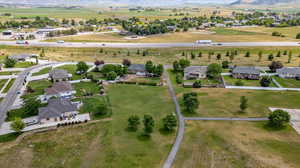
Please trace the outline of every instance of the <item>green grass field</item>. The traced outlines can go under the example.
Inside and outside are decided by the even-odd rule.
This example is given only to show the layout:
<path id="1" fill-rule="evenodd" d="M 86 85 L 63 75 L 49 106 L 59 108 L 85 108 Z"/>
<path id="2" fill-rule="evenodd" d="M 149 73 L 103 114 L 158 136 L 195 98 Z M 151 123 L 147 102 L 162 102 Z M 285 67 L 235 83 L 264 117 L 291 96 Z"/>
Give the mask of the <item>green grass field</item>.
<path id="1" fill-rule="evenodd" d="M 13 80 L 12 78 L 6 86 L 2 93 L 7 93 L 13 84 L 15 80 L 14 77 Z"/>
<path id="2" fill-rule="evenodd" d="M 198 93 L 198 99 L 200 104 L 198 109 L 195 114 L 191 114 L 183 113 L 187 116 L 217 117 L 265 117 L 271 112 L 267 109 L 270 107 L 287 108 L 296 109 L 300 108 L 300 104 L 296 101 L 300 98 L 300 96 L 298 92 L 287 91 L 283 92 L 279 91 L 265 91 L 249 90 L 227 89 L 216 89 L 210 88 L 204 89 L 182 89 L 178 90 L 178 98 L 182 101 L 182 92 L 187 92 L 194 91 Z M 239 108 L 241 96 L 245 96 L 248 100 L 248 107 L 245 113 L 241 113 Z"/>
<path id="3" fill-rule="evenodd" d="M 252 86 L 261 87 L 260 80 L 254 80 L 240 79 L 236 79 L 230 76 L 223 76 L 224 79 L 226 83 L 226 85 L 236 86 L 236 82 L 241 81 L 244 85 L 245 86 Z M 278 87 L 272 82 L 269 87 Z"/>
<path id="4" fill-rule="evenodd" d="M 28 83 L 28 86 L 32 88 L 35 91 L 32 93 L 26 93 L 21 97 L 24 99 L 26 99 L 39 96 L 40 95 L 44 94 L 44 89 L 45 89 L 52 85 L 53 84 L 49 81 L 45 79 L 45 80 L 32 81 Z"/>
<path id="5" fill-rule="evenodd" d="M 46 67 L 48 68 L 44 68 L 42 69 L 38 72 L 33 73 L 32 76 L 36 76 L 45 74 L 49 73 L 49 71 L 53 68 L 51 67 Z"/>
<path id="6" fill-rule="evenodd" d="M 270 167 L 278 168 L 285 167 L 300 167 L 299 157 L 300 151 L 299 145 L 300 136 L 289 126 L 282 130 L 270 130 L 265 128 L 265 122 L 237 122 L 215 121 L 208 121 L 206 122 L 196 121 L 194 122 L 187 122 L 185 136 L 175 160 L 174 168 L 186 168 L 195 167 L 199 168 L 214 167 Z"/>
<path id="7" fill-rule="evenodd" d="M 2 89 L 7 81 L 8 80 L 3 80 L 5 79 L 1 80 L 0 81 L 0 91 Z"/>
<path id="8" fill-rule="evenodd" d="M 290 88 L 300 88 L 300 81 L 295 79 L 286 79 L 274 76 L 273 78 L 283 87 Z"/>
<path id="9" fill-rule="evenodd" d="M 102 121 L 85 125 L 71 126 L 52 131 L 30 135 L 15 145 L 13 141 L 0 143 L 0 161 L 1 167 L 5 168 L 12 167 L 16 168 L 55 167 L 104 167 L 128 167 L 132 168 L 139 167 L 152 168 L 157 167 L 161 167 L 170 149 L 176 133 L 168 134 L 160 133 L 161 123 L 161 119 L 166 115 L 174 112 L 174 107 L 166 87 L 155 87 L 131 85 L 111 85 L 106 88 L 112 107 L 112 113 L 111 120 Z M 142 126 L 140 126 L 138 132 L 129 132 L 126 130 L 128 116 L 135 114 L 142 118 L 144 114 L 149 114 L 153 116 L 155 120 L 155 128 L 151 138 L 147 140 L 139 137 L 142 132 Z"/>
<path id="10" fill-rule="evenodd" d="M 0 72 L 0 75 L 7 75 L 18 74 L 20 72 L 16 71 L 2 71 L 4 72 Z"/>

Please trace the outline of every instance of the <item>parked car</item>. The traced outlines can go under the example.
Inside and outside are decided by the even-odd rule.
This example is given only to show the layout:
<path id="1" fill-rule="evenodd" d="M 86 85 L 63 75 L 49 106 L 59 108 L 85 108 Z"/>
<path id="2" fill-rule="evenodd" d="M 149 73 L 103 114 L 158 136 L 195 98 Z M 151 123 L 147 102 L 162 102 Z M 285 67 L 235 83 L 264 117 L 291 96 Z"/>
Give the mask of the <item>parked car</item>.
<path id="1" fill-rule="evenodd" d="M 65 42 L 64 40 L 61 40 L 57 41 L 57 43 L 61 44 Z"/>

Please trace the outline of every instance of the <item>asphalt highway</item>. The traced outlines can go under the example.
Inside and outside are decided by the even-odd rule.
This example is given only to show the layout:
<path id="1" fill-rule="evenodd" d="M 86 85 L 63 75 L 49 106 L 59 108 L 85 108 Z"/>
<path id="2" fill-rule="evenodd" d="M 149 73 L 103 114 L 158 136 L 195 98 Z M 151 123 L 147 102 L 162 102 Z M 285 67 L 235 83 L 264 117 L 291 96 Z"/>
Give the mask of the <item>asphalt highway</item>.
<path id="1" fill-rule="evenodd" d="M 0 41 L 0 45 L 19 46 L 27 46 L 48 47 L 67 47 L 88 48 L 102 47 L 111 48 L 161 48 L 182 47 L 207 47 L 211 46 L 220 47 L 257 47 L 261 46 L 278 47 L 282 47 L 286 46 L 295 47 L 299 46 L 300 48 L 300 42 L 224 42 L 208 44 L 183 43 L 123 43 L 91 42 L 66 42 L 62 43 L 52 42 L 30 41 L 29 40 L 29 44 L 18 44 L 17 45 L 15 41 Z"/>

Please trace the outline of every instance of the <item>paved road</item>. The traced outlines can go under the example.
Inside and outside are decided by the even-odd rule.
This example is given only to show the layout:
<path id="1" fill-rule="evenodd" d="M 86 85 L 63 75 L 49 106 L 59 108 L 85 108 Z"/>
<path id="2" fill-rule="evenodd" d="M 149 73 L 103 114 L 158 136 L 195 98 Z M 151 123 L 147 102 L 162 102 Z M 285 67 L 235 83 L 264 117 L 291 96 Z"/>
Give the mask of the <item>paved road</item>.
<path id="1" fill-rule="evenodd" d="M 267 46 L 272 47 L 279 46 L 300 46 L 299 42 L 230 42 L 218 43 L 219 45 L 214 44 L 210 45 L 198 45 L 200 44 L 195 45 L 195 43 L 118 43 L 96 42 L 66 42 L 61 44 L 54 42 L 46 42 L 34 41 L 30 41 L 28 45 L 22 45 L 18 44 L 17 45 L 15 41 L 0 41 L 0 45 L 22 46 L 28 46 L 49 47 L 70 47 L 91 48 L 97 47 L 118 48 L 160 48 L 181 47 L 205 47 L 209 46 L 228 47 L 246 47 Z"/>
<path id="2" fill-rule="evenodd" d="M 22 89 L 24 80 L 33 69 L 38 68 L 42 66 L 48 65 L 46 64 L 44 65 L 38 65 L 31 67 L 27 69 L 21 73 L 19 74 L 14 83 L 9 90 L 5 97 L 0 103 L 0 128 L 1 126 L 5 120 L 7 113 L 7 112 L 13 105 L 18 96 L 17 91 L 19 91 Z"/>
<path id="3" fill-rule="evenodd" d="M 179 121 L 179 126 L 177 132 L 176 138 L 172 148 L 167 158 L 164 163 L 163 168 L 171 168 L 173 162 L 174 162 L 176 155 L 176 154 L 178 151 L 184 135 L 185 126 L 184 119 L 181 112 L 179 103 L 178 103 L 174 89 L 171 82 L 168 74 L 165 69 L 164 75 L 165 80 L 166 79 L 169 91 L 171 95 L 173 101 L 175 105 L 176 114 Z M 167 69 L 166 67 L 164 68 Z"/>
<path id="4" fill-rule="evenodd" d="M 269 119 L 267 118 L 233 118 L 217 117 L 185 117 L 184 120 L 199 121 L 265 121 Z"/>

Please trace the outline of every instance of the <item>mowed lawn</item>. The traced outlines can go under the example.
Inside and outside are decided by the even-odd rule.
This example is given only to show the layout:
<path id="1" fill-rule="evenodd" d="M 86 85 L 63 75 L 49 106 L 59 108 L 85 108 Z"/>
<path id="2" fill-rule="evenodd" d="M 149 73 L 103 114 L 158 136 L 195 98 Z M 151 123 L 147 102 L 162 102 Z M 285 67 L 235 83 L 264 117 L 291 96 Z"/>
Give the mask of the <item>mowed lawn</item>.
<path id="1" fill-rule="evenodd" d="M 274 76 L 273 78 L 283 87 L 290 88 L 300 88 L 300 80 L 292 79 L 286 79 Z"/>
<path id="2" fill-rule="evenodd" d="M 295 132 L 290 126 L 282 130 L 272 130 L 266 127 L 264 122 L 237 122 L 215 121 L 194 121 L 192 122 L 187 122 L 185 135 L 179 151 L 176 157 L 174 168 L 189 168 L 193 167 L 202 168 L 213 167 L 218 168 L 247 167 L 286 168 L 295 168 L 300 167 L 300 135 Z"/>
<path id="3" fill-rule="evenodd" d="M 69 168 L 84 167 L 88 168 L 93 167 L 105 168 L 109 167 L 128 168 L 142 167 L 145 168 L 160 168 L 167 156 L 170 150 L 175 137 L 175 133 L 169 134 L 164 134 L 159 131 L 161 127 L 161 119 L 166 115 L 174 112 L 174 108 L 166 87 L 156 87 L 129 85 L 111 85 L 106 88 L 112 107 L 112 114 L 111 119 L 107 119 L 94 123 L 89 123 L 85 125 L 72 126 L 61 128 L 57 130 L 30 135 L 24 139 L 16 146 L 8 147 L 15 142 L 0 143 L 0 162 L 1 168 L 21 168 L 60 167 Z M 134 114 L 142 118 L 144 114 L 149 114 L 153 116 L 155 120 L 155 128 L 151 138 L 147 140 L 140 138 L 142 131 L 142 125 L 140 125 L 138 132 L 129 132 L 126 130 L 128 117 Z"/>
<path id="4" fill-rule="evenodd" d="M 226 85 L 235 86 L 237 85 L 235 84 L 239 81 L 241 81 L 243 84 L 243 86 L 250 86 L 261 87 L 260 80 L 255 80 L 241 79 L 237 79 L 230 76 L 223 76 L 223 77 L 225 81 Z M 269 87 L 277 87 L 272 81 Z"/>
<path id="5" fill-rule="evenodd" d="M 300 96 L 299 92 L 287 91 L 268 91 L 250 90 L 228 89 L 221 89 L 223 88 L 216 89 L 210 88 L 208 89 L 204 88 L 202 89 L 193 89 L 192 91 L 198 92 L 198 99 L 200 104 L 198 109 L 196 113 L 191 115 L 191 114 L 184 113 L 185 115 L 190 116 L 215 117 L 266 117 L 269 113 L 268 107 L 292 108 L 300 108 L 299 100 Z M 245 96 L 248 100 L 248 107 L 245 113 L 241 113 L 239 108 L 240 104 L 240 96 Z M 182 102 L 182 94 L 178 93 L 178 97 Z M 181 89 L 181 93 L 184 92 L 189 92 L 190 90 L 185 91 Z"/>

